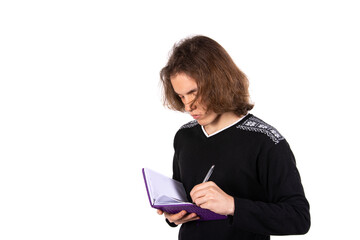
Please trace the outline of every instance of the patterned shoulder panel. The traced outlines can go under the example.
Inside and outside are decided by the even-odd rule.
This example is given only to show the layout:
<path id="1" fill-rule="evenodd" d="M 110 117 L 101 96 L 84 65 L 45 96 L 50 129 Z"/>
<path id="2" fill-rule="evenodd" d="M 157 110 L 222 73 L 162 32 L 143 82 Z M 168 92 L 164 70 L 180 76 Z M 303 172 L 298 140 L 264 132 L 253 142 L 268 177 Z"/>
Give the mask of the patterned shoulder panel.
<path id="1" fill-rule="evenodd" d="M 255 116 L 251 116 L 242 123 L 236 127 L 238 128 L 247 131 L 259 132 L 265 134 L 276 144 L 285 138 L 275 129 L 275 128 L 256 117 Z"/>
<path id="2" fill-rule="evenodd" d="M 191 128 L 197 126 L 198 124 L 199 123 L 195 120 L 191 121 L 183 125 L 179 130 L 187 128 Z"/>

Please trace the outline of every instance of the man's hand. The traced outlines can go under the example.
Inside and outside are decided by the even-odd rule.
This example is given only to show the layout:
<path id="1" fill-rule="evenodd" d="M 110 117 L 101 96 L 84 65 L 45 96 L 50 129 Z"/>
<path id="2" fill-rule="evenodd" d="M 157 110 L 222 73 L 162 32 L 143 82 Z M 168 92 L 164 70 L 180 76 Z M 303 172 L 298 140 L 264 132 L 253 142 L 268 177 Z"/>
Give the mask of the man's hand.
<path id="1" fill-rule="evenodd" d="M 202 208 L 208 209 L 216 213 L 223 215 L 233 215 L 235 208 L 234 202 L 234 198 L 221 190 L 214 182 L 211 181 L 203 183 L 197 185 L 191 190 L 190 195 L 194 203 Z"/>
<path id="2" fill-rule="evenodd" d="M 180 212 L 175 214 L 171 214 L 166 212 L 164 212 L 161 210 L 157 210 L 157 212 L 160 216 L 161 215 L 164 213 L 165 217 L 167 218 L 170 223 L 174 223 L 177 225 L 185 223 L 191 221 L 197 220 L 200 218 L 196 213 L 192 213 L 188 214 L 185 210 L 183 210 Z"/>

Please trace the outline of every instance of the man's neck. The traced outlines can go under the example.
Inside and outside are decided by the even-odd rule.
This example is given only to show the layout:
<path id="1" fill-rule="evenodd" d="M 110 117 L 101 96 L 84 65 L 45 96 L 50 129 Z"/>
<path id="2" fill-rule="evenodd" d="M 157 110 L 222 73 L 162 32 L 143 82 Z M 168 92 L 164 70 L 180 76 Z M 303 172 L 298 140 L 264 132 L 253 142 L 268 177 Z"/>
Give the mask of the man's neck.
<path id="1" fill-rule="evenodd" d="M 219 115 L 218 116 L 215 121 L 214 120 L 211 124 L 204 126 L 204 128 L 207 134 L 210 135 L 220 130 L 225 128 L 230 125 L 239 120 L 242 116 L 239 116 L 232 112 L 227 112 Z"/>

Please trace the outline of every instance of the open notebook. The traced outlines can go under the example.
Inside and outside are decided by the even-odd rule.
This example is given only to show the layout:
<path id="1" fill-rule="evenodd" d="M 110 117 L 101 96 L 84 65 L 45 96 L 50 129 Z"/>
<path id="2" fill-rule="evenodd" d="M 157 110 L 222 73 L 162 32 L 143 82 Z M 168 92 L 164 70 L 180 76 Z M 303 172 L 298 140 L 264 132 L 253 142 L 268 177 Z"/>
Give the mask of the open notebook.
<path id="1" fill-rule="evenodd" d="M 215 220 L 226 219 L 227 216 L 217 214 L 207 209 L 201 208 L 192 203 L 188 202 L 185 190 L 182 183 L 147 168 L 143 168 L 142 170 L 146 188 L 150 203 L 151 207 L 170 213 L 177 213 L 183 210 L 187 211 L 189 213 L 196 213 L 200 218 L 200 220 Z"/>

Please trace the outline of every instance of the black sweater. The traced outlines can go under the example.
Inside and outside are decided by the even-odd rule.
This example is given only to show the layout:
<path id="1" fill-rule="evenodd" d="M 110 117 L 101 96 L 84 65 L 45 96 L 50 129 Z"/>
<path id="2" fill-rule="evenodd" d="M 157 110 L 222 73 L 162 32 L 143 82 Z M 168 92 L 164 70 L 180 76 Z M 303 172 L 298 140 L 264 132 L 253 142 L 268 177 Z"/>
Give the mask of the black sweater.
<path id="1" fill-rule="evenodd" d="M 179 234 L 179 239 L 191 240 L 212 239 L 270 239 L 269 235 L 305 234 L 309 230 L 310 222 L 309 204 L 305 197 L 299 174 L 296 165 L 294 156 L 287 142 L 277 130 L 253 115 L 249 114 L 241 120 L 241 121 L 214 135 L 207 137 L 199 124 L 195 121 L 185 124 L 176 134 L 174 141 L 175 153 L 173 163 L 173 178 L 182 182 L 188 195 L 189 200 L 191 200 L 189 193 L 195 185 L 201 183 L 211 165 L 215 164 L 215 169 L 209 180 L 214 182 L 225 192 L 234 197 L 235 205 L 234 216 L 229 216 L 227 220 L 205 221 L 194 221 L 182 224 Z"/>

